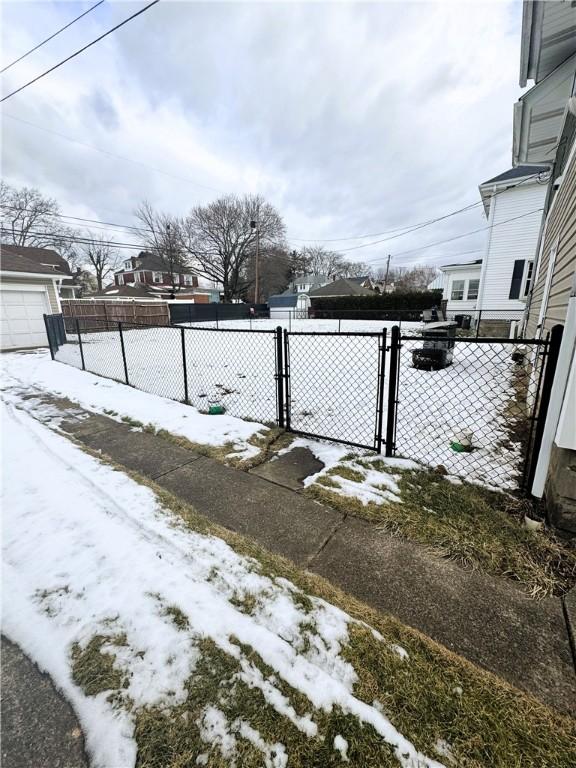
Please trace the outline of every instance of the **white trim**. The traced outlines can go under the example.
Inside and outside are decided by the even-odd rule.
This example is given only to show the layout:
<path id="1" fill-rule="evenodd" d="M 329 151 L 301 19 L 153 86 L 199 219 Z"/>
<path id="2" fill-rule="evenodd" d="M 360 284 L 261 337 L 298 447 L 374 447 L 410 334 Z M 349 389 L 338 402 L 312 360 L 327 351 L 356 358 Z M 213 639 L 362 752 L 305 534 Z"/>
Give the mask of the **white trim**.
<path id="1" fill-rule="evenodd" d="M 47 293 L 47 285 L 33 285 L 26 283 L 0 283 L 0 290 L 15 291 L 28 291 L 42 292 Z"/>
<path id="2" fill-rule="evenodd" d="M 0 281 L 3 276 L 12 277 L 32 278 L 37 279 L 45 279 L 55 281 L 62 279 L 62 275 L 52 275 L 48 273 L 32 273 L 4 270 L 0 270 Z"/>

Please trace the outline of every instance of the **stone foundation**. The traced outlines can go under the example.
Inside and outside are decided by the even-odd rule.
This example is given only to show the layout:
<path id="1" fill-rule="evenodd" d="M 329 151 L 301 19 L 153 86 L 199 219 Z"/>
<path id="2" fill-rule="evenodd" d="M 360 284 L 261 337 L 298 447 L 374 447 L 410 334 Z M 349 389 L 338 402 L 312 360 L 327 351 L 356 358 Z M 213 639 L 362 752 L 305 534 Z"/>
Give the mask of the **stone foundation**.
<path id="1" fill-rule="evenodd" d="M 561 531 L 571 534 L 576 536 L 576 451 L 560 448 L 553 443 L 548 474 L 546 483 L 545 494 L 548 517 L 550 524 Z"/>

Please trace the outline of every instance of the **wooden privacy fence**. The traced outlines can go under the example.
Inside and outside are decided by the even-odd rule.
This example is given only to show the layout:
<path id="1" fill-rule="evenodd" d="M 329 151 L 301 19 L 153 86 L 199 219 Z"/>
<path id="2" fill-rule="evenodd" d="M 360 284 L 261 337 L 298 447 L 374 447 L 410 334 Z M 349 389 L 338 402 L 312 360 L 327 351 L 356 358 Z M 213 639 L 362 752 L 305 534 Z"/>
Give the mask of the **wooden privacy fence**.
<path id="1" fill-rule="evenodd" d="M 131 322 L 137 324 L 154 326 L 161 325 L 170 325 L 170 315 L 167 303 L 158 301 L 150 302 L 124 301 L 119 300 L 105 301 L 71 299 L 61 301 L 63 317 L 71 317 L 82 318 L 82 329 L 87 330 L 92 328 L 95 330 L 105 328 L 107 323 L 122 322 Z"/>

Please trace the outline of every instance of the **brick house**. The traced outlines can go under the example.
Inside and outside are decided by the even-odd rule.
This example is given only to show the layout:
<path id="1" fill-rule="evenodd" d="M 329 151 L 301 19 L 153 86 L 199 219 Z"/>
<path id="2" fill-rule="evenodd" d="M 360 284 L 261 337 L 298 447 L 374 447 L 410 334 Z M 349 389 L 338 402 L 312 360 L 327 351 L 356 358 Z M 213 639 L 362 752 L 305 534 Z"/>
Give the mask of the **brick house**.
<path id="1" fill-rule="evenodd" d="M 166 271 L 166 265 L 160 257 L 154 254 L 143 251 L 136 256 L 131 256 L 123 262 L 123 269 L 115 271 L 115 285 L 120 286 L 141 283 L 154 286 L 168 290 L 172 290 L 173 284 L 171 274 Z M 174 273 L 175 283 L 180 289 L 198 287 L 198 278 L 191 271 L 183 272 Z"/>

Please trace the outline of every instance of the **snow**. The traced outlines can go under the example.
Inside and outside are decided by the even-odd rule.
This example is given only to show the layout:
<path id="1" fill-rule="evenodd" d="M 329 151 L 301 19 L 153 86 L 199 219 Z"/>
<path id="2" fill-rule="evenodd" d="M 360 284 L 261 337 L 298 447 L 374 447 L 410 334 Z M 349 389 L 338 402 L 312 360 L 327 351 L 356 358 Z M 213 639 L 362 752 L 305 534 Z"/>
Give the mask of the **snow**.
<path id="1" fill-rule="evenodd" d="M 268 429 L 264 425 L 243 420 L 227 414 L 212 416 L 200 413 L 194 408 L 167 398 L 159 397 L 59 363 L 52 362 L 47 351 L 43 350 L 33 353 L 10 353 L 2 356 L 2 376 L 4 397 L 20 399 L 19 394 L 48 393 L 66 397 L 92 412 L 107 415 L 118 420 L 125 417 L 165 430 L 194 442 L 215 446 L 231 442 L 237 455 L 246 458 L 257 454 L 259 449 L 247 442 L 253 435 Z M 34 409 L 34 401 L 27 400 L 24 407 Z"/>
<path id="2" fill-rule="evenodd" d="M 312 610 L 307 612 L 290 598 L 299 590 L 287 581 L 261 575 L 257 561 L 238 555 L 220 539 L 192 532 L 160 505 L 152 491 L 87 454 L 60 435 L 13 406 L 2 404 L 3 436 L 3 631 L 51 677 L 73 706 L 83 726 L 93 768 L 132 767 L 136 759 L 133 711 L 151 704 L 167 710 L 186 698 L 185 682 L 193 672 L 199 656 L 198 640 L 208 638 L 240 663 L 243 679 L 261 690 L 269 706 L 290 718 L 309 737 L 317 731 L 313 708 L 329 711 L 335 706 L 373 727 L 393 747 L 400 766 L 438 768 L 441 764 L 419 753 L 381 711 L 357 699 L 351 690 L 357 673 L 339 652 L 347 640 L 350 617 L 318 598 L 311 598 Z M 89 698 L 72 682 L 70 654 L 73 643 L 84 647 L 96 634 L 108 638 L 105 648 L 116 655 L 115 665 L 127 682 L 122 694 L 134 703 L 132 712 L 108 700 L 108 691 Z M 281 768 L 286 764 L 284 744 L 267 744 L 248 722 L 228 723 L 221 709 L 208 703 L 199 723 L 206 741 L 232 756 L 237 738 L 245 738 L 262 751 L 264 764 Z M 311 707 L 308 714 L 297 715 L 274 681 L 276 675 L 308 697 Z M 295 642 L 300 624 L 316 625 L 317 641 L 306 653 Z M 250 616 L 237 608 L 233 599 L 239 594 L 254 594 L 262 608 Z M 240 649 L 250 645 L 275 674 L 266 679 Z M 189 625 L 180 629 L 165 611 L 169 607 L 179 608 Z M 119 647 L 113 644 L 117 635 L 126 634 L 126 644 Z M 40 355 L 30 355 L 36 371 L 42 368 Z"/>
<path id="3" fill-rule="evenodd" d="M 347 740 L 343 738 L 340 734 L 335 736 L 333 743 L 335 749 L 340 752 L 342 760 L 349 763 L 349 759 L 347 755 L 348 748 L 348 744 Z"/>
<path id="4" fill-rule="evenodd" d="M 190 403 L 200 411 L 207 413 L 210 403 L 221 403 L 230 415 L 261 422 L 276 420 L 275 341 L 273 330 L 276 326 L 291 327 L 290 352 L 291 427 L 295 430 L 369 446 L 374 444 L 381 331 L 396 323 L 373 321 L 340 321 L 342 331 L 361 331 L 369 335 L 338 334 L 338 320 L 307 320 L 282 321 L 258 319 L 219 321 L 220 332 L 210 331 L 211 323 L 198 323 L 184 329 Z M 401 351 L 396 446 L 398 454 L 432 466 L 443 465 L 448 472 L 487 485 L 515 489 L 522 459 L 522 445 L 510 436 L 508 406 L 517 401 L 512 377 L 516 369 L 505 344 L 484 345 L 459 339 L 456 343 L 453 365 L 438 371 L 425 371 L 412 368 L 412 349 L 422 346 L 420 341 L 404 341 Z M 175 327 L 125 330 L 124 336 L 130 383 L 144 391 L 182 401 L 184 397 L 181 330 Z M 83 338 L 86 367 L 94 373 L 124 381 L 124 371 L 118 333 L 85 333 Z M 74 337 L 57 351 L 57 359 L 80 368 L 80 350 Z M 474 451 L 459 454 L 451 449 L 452 436 L 463 431 L 472 431 Z M 416 334 L 423 327 L 418 323 L 405 323 L 403 329 Z M 385 381 L 389 379 L 389 354 L 385 357 Z M 319 335 L 293 333 L 310 330 Z M 384 398 L 384 419 L 388 407 Z M 251 328 L 260 333 L 246 333 Z"/>

